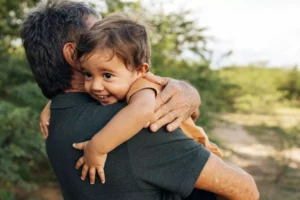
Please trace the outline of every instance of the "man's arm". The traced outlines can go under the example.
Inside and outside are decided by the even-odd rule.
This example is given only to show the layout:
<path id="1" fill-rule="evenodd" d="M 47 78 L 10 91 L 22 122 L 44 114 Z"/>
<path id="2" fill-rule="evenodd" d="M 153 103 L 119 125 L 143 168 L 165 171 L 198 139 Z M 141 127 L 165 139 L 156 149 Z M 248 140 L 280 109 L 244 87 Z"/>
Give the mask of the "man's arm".
<path id="1" fill-rule="evenodd" d="M 150 129 L 154 132 L 161 128 L 162 126 L 167 125 L 167 130 L 172 131 L 179 127 L 184 120 L 191 116 L 195 119 L 197 118 L 199 114 L 198 110 L 201 103 L 200 96 L 195 88 L 183 81 L 175 80 L 173 79 L 156 76 L 150 73 L 145 74 L 145 78 L 151 81 L 160 85 L 164 88 L 160 94 L 156 98 L 156 102 L 155 115 L 151 122 L 152 122 Z"/>
<path id="2" fill-rule="evenodd" d="M 247 173 L 241 169 L 237 167 L 230 165 L 226 163 L 215 155 L 211 154 L 207 162 L 202 171 L 195 184 L 195 188 L 206 190 L 220 195 L 230 200 L 259 200 L 259 193 L 257 187 L 253 178 Z"/>

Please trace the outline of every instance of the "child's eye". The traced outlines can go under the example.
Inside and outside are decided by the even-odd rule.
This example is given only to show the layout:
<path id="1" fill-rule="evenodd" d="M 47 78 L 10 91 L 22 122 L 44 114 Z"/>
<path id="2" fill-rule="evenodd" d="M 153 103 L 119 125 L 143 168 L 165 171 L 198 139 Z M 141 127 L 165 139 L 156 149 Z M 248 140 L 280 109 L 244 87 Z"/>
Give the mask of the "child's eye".
<path id="1" fill-rule="evenodd" d="M 86 78 L 92 78 L 92 75 L 91 74 L 87 72 L 83 72 L 83 74 L 85 77 Z"/>
<path id="2" fill-rule="evenodd" d="M 103 76 L 104 79 L 110 79 L 112 76 L 112 74 L 108 73 L 104 73 Z"/>

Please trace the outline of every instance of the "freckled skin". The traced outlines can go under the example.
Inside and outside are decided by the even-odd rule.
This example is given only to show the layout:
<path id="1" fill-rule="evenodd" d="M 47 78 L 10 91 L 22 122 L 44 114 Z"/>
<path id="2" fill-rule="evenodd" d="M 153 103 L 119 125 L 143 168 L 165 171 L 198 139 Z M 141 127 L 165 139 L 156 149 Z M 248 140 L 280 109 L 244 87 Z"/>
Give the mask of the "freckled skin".
<path id="1" fill-rule="evenodd" d="M 237 167 L 226 163 L 222 160 L 213 154 L 211 154 L 210 158 L 205 166 L 198 179 L 195 186 L 197 188 L 206 190 L 211 191 L 222 196 L 222 197 L 217 196 L 218 200 L 226 199 L 233 200 L 259 200 L 259 193 L 256 185 L 253 178 L 249 174 Z"/>

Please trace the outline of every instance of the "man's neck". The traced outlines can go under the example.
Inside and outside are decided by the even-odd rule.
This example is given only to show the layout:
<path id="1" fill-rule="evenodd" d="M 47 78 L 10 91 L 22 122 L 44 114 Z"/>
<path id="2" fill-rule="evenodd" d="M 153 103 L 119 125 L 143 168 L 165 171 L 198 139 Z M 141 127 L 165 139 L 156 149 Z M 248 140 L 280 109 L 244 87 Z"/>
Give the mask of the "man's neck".
<path id="1" fill-rule="evenodd" d="M 65 90 L 66 94 L 68 92 L 85 92 L 84 87 L 84 77 L 81 72 L 77 71 L 78 70 L 73 70 L 73 73 L 71 82 L 71 86 L 70 88 Z"/>

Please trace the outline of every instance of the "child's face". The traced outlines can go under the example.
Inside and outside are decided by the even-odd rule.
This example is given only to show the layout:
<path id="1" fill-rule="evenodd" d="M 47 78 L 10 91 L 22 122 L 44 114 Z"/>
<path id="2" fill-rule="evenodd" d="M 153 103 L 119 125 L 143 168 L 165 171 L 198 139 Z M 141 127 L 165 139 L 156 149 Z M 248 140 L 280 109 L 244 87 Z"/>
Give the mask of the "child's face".
<path id="1" fill-rule="evenodd" d="M 130 87 L 133 83 L 135 81 L 143 75 L 139 70 L 132 69 L 132 70 L 127 69 L 124 63 L 116 55 L 111 59 L 111 55 L 106 52 L 97 52 L 87 56 L 88 59 L 84 60 L 81 64 L 82 70 L 85 77 L 85 85 L 84 85 L 86 92 L 90 94 L 94 98 L 98 100 L 101 104 L 105 105 L 112 104 L 125 99 Z"/>

